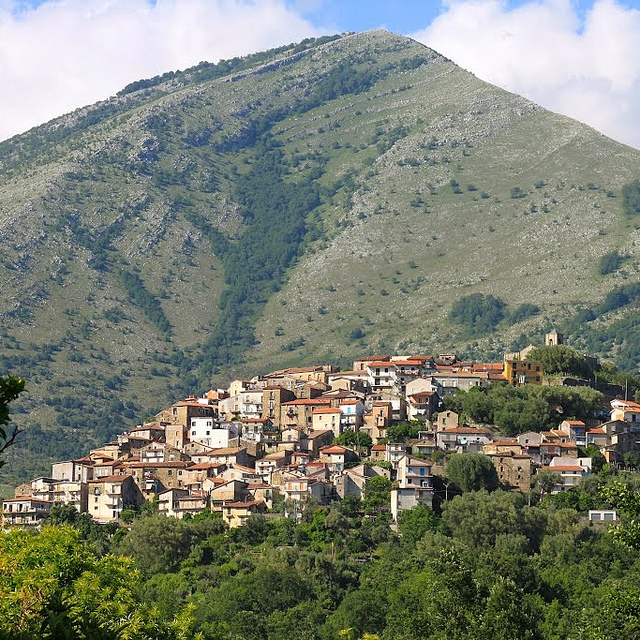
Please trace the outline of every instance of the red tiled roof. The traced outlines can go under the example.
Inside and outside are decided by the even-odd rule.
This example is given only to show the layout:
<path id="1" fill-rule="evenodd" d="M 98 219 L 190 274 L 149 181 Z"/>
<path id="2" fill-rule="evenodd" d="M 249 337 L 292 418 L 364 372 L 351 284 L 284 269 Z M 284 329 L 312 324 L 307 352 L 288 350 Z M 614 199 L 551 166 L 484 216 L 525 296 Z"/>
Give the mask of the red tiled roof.
<path id="1" fill-rule="evenodd" d="M 489 430 L 473 428 L 474 427 L 450 427 L 439 431 L 437 433 L 453 434 L 457 433 L 462 434 L 470 434 L 485 435 L 490 434 Z"/>
<path id="2" fill-rule="evenodd" d="M 171 461 L 169 462 L 139 462 L 123 463 L 123 466 L 126 466 L 130 468 L 178 468 L 183 469 L 189 467 L 193 464 L 189 461 Z"/>
<path id="3" fill-rule="evenodd" d="M 328 445 L 320 449 L 320 452 L 324 454 L 343 454 L 350 450 L 349 449 L 340 445 Z"/>
<path id="4" fill-rule="evenodd" d="M 254 506 L 265 505 L 264 500 L 253 500 L 255 501 L 241 502 L 237 502 L 227 503 L 223 504 L 223 508 L 248 508 Z"/>
<path id="5" fill-rule="evenodd" d="M 114 483 L 123 483 L 126 479 L 132 477 L 128 475 L 111 475 L 106 477 L 98 478 L 89 481 L 89 484 L 94 483 L 107 483 L 105 482 Z"/>
<path id="6" fill-rule="evenodd" d="M 338 408 L 326 407 L 320 407 L 322 408 L 317 408 L 313 409 L 312 413 L 313 415 L 326 414 L 340 414 L 341 412 L 342 411 Z"/>
<path id="7" fill-rule="evenodd" d="M 306 436 L 307 439 L 314 439 L 322 436 L 327 434 L 328 433 L 332 433 L 332 430 L 316 430 L 309 432 Z"/>

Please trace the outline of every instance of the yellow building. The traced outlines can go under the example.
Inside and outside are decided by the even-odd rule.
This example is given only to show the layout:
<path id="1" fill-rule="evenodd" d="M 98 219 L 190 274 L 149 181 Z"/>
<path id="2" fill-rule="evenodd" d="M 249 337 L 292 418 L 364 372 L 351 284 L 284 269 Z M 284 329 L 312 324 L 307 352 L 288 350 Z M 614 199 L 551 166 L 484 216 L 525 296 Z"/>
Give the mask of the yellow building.
<path id="1" fill-rule="evenodd" d="M 503 375 L 508 383 L 513 386 L 522 386 L 526 384 L 542 384 L 543 370 L 542 365 L 539 361 L 529 360 L 508 359 L 504 361 L 503 371 Z"/>

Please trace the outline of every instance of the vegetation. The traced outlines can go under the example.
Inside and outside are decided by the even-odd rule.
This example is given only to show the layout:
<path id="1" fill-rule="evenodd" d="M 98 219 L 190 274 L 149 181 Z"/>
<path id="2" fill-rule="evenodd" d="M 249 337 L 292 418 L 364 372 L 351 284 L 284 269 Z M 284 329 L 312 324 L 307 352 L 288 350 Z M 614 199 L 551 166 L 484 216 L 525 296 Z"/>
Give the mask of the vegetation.
<path id="1" fill-rule="evenodd" d="M 9 375 L 0 377 L 0 455 L 13 443 L 18 433 L 17 429 L 9 424 L 9 403 L 16 399 L 25 387 L 26 380 Z M 0 458 L 0 467 L 5 463 Z"/>
<path id="2" fill-rule="evenodd" d="M 538 494 L 530 507 L 526 496 L 500 491 L 468 491 L 443 504 L 441 517 L 423 505 L 401 513 L 397 535 L 389 528 L 388 482 L 370 487 L 364 504 L 349 499 L 322 510 L 307 504 L 297 525 L 288 519 L 253 516 L 242 529 L 226 530 L 217 516 L 211 515 L 180 521 L 156 515 L 138 516 L 129 530 L 100 527 L 101 545 L 84 521 L 47 526 L 39 533 L 18 530 L 0 533 L 0 637 L 23 638 L 192 638 L 227 640 L 237 638 L 263 640 L 365 638 L 429 640 L 456 638 L 630 640 L 637 637 L 638 566 L 636 558 L 640 543 L 634 523 L 640 513 L 635 477 L 585 479 L 579 486 L 559 495 Z M 621 525 L 610 530 L 585 524 L 579 517 L 581 510 L 616 506 L 623 517 Z"/>
<path id="3" fill-rule="evenodd" d="M 628 256 L 623 256 L 616 250 L 605 254 L 600 258 L 598 270 L 601 275 L 607 275 L 616 272 L 622 265 Z"/>
<path id="4" fill-rule="evenodd" d="M 449 316 L 451 321 L 462 326 L 470 336 L 486 334 L 493 330 L 504 319 L 506 305 L 502 300 L 492 295 L 486 295 L 477 293 L 462 297 L 452 305 Z"/>
<path id="5" fill-rule="evenodd" d="M 483 490 L 492 491 L 498 488 L 499 484 L 499 480 L 493 463 L 490 458 L 482 454 L 461 453 L 451 455 L 447 463 L 447 477 L 463 492 L 476 491 Z"/>
<path id="6" fill-rule="evenodd" d="M 628 216 L 634 216 L 640 213 L 640 180 L 636 180 L 623 186 L 622 191 L 622 201 L 623 209 Z"/>
<path id="7" fill-rule="evenodd" d="M 512 436 L 525 431 L 541 431 L 555 428 L 562 419 L 585 419 L 602 406 L 602 393 L 588 387 L 560 387 L 533 385 L 514 387 L 500 383 L 493 383 L 487 388 L 474 387 L 469 392 L 459 391 L 454 396 L 444 396 L 445 407 L 462 415 L 473 422 L 497 425 L 503 434 Z"/>
<path id="8" fill-rule="evenodd" d="M 543 369 L 545 375 L 556 375 L 560 374 L 587 379 L 593 379 L 595 372 L 598 368 L 595 363 L 593 358 L 588 358 L 573 348 L 567 345 L 545 345 L 545 346 L 533 348 L 527 355 L 527 360 L 534 360 L 542 363 Z"/>

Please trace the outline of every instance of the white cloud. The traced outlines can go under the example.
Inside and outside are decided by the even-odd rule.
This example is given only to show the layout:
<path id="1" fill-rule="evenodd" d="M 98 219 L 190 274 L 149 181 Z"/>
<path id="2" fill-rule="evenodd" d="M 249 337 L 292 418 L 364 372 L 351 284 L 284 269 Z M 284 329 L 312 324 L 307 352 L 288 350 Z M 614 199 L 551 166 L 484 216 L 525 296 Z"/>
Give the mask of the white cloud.
<path id="1" fill-rule="evenodd" d="M 215 61 L 266 49 L 319 34 L 316 29 L 287 7 L 284 0 L 157 0 L 151 3 L 147 0 L 48 0 L 36 8 L 18 11 L 21 2 L 0 0 L 0 140 L 76 108 L 113 95 L 131 81 L 194 65 L 204 60 Z"/>
<path id="2" fill-rule="evenodd" d="M 527 97 L 547 108 L 573 117 L 622 142 L 640 149 L 640 58 L 637 54 L 637 45 L 640 40 L 640 11 L 623 7 L 614 0 L 596 0 L 582 20 L 570 0 L 549 0 L 531 1 L 512 9 L 506 2 L 497 0 L 449 0 L 445 11 L 426 28 L 412 36 L 487 81 Z"/>

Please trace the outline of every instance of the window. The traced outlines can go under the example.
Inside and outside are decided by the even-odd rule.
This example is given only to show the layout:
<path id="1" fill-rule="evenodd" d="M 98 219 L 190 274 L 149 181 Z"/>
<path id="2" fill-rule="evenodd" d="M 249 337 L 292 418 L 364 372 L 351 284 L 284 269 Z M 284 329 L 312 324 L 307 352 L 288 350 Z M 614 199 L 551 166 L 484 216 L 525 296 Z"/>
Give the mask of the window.
<path id="1" fill-rule="evenodd" d="M 169 469 L 167 472 L 167 475 L 170 476 L 172 475 L 172 470 Z"/>

